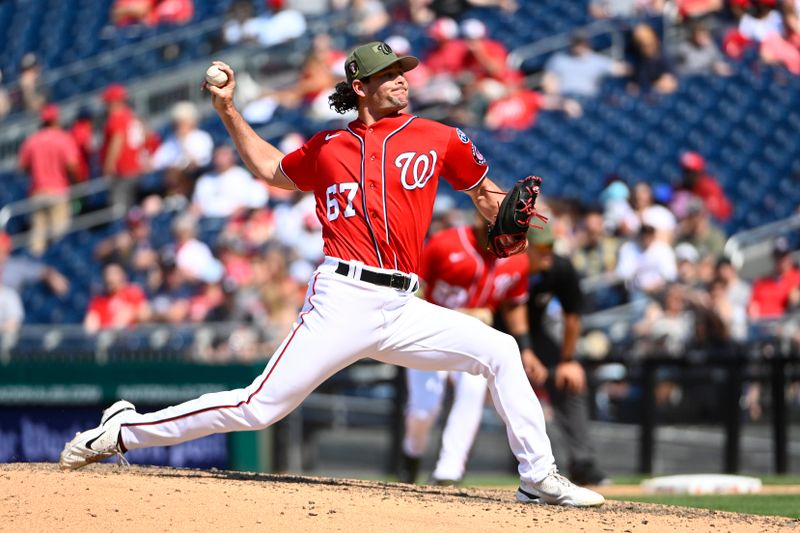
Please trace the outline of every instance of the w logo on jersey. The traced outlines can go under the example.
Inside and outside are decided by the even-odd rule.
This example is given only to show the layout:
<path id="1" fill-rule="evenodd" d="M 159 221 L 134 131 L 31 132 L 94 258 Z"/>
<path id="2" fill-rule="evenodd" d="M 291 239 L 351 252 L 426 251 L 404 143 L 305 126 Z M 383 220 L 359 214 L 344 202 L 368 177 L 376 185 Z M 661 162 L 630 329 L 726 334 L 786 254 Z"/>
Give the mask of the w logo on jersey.
<path id="1" fill-rule="evenodd" d="M 438 156 L 435 150 L 432 150 L 427 153 L 419 154 L 415 152 L 405 152 L 398 155 L 394 162 L 395 166 L 401 169 L 401 182 L 404 188 L 408 190 L 413 190 L 417 188 L 423 188 L 433 176 L 438 160 Z"/>

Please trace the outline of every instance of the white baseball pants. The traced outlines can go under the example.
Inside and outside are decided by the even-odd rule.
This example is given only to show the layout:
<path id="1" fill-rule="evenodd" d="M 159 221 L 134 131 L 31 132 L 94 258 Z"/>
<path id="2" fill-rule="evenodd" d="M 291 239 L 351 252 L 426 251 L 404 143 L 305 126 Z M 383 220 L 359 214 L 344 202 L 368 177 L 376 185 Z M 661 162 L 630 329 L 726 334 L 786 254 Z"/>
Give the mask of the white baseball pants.
<path id="1" fill-rule="evenodd" d="M 425 370 L 452 370 L 485 376 L 497 411 L 505 422 L 511 449 L 519 461 L 519 474 L 524 481 L 538 482 L 546 476 L 554 464 L 542 409 L 524 373 L 515 339 L 467 315 L 432 304 L 414 296 L 413 287 L 405 292 L 375 285 L 334 273 L 339 260 L 328 258 L 316 271 L 309 284 L 305 304 L 293 328 L 270 359 L 263 373 L 250 385 L 242 389 L 207 394 L 181 404 L 146 414 L 134 413 L 123 419 L 121 439 L 127 449 L 171 445 L 217 433 L 265 428 L 284 417 L 321 383 L 336 372 L 363 358 L 372 358 L 382 362 Z M 360 268 L 351 268 L 356 275 Z"/>
<path id="2" fill-rule="evenodd" d="M 409 368 L 406 373 L 408 389 L 408 401 L 405 414 L 405 430 L 403 449 L 407 456 L 420 458 L 428 447 L 430 431 L 437 419 L 441 409 L 448 379 L 452 379 L 454 386 L 454 399 L 442 435 L 442 443 L 436 466 L 432 475 L 433 479 L 458 481 L 463 478 L 469 453 L 480 426 L 487 387 L 487 380 L 481 375 L 473 375 L 462 372 L 449 372 L 445 371 L 431 372 Z"/>

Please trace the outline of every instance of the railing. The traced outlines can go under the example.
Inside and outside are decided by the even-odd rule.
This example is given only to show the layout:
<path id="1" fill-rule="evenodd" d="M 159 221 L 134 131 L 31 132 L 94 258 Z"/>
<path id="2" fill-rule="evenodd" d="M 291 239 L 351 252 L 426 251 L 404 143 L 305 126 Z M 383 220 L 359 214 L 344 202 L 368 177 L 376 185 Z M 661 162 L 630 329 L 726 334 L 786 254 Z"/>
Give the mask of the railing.
<path id="1" fill-rule="evenodd" d="M 131 58 L 156 50 L 168 44 L 178 44 L 201 33 L 220 30 L 222 21 L 214 19 L 190 27 L 180 28 L 151 37 L 139 43 L 75 62 L 56 69 L 43 71 L 41 81 L 45 89 L 72 77 L 87 75 L 96 76 L 102 69 L 127 62 L 131 64 Z M 9 116 L 2 123 L 3 127 L 0 133 L 0 170 L 6 170 L 13 167 L 19 147 L 26 137 L 38 128 L 38 119 L 25 112 Z M 96 96 L 96 91 L 89 94 L 81 94 L 59 102 L 62 109 L 62 115 L 66 118 L 74 116 L 80 106 L 90 103 Z M 141 83 L 132 83 L 132 93 L 138 92 L 135 87 Z M 9 90 L 13 90 L 18 82 L 9 85 Z M 164 75 L 163 71 L 159 77 Z"/>
<path id="2" fill-rule="evenodd" d="M 660 356 L 655 354 L 642 360 L 639 365 L 640 374 L 638 379 L 643 395 L 640 405 L 640 431 L 638 469 L 640 473 L 649 474 L 653 472 L 653 459 L 656 453 L 655 432 L 658 422 L 655 393 L 658 371 L 669 368 L 681 370 L 683 380 L 693 379 L 709 385 L 709 377 L 713 371 L 722 370 L 725 374 L 725 380 L 721 388 L 721 402 L 727 409 L 719 414 L 721 423 L 725 430 L 725 439 L 721 469 L 728 474 L 740 471 L 740 444 L 742 428 L 741 398 L 743 385 L 747 383 L 760 382 L 769 384 L 772 411 L 771 428 L 773 448 L 773 468 L 775 473 L 784 474 L 789 471 L 789 412 L 786 394 L 786 382 L 800 380 L 800 354 L 795 346 L 789 349 L 769 344 L 734 347 L 723 353 L 712 352 L 688 353 L 680 357 Z M 689 370 L 701 371 L 693 376 L 688 374 Z"/>
<path id="3" fill-rule="evenodd" d="M 508 56 L 508 65 L 515 69 L 520 69 L 525 61 L 541 56 L 565 49 L 570 45 L 570 33 L 562 33 L 553 36 L 541 39 L 514 49 Z M 623 30 L 615 22 L 602 20 L 591 23 L 582 28 L 589 39 L 602 35 L 609 34 L 612 40 L 612 44 L 608 51 L 612 57 L 619 59 L 623 57 L 624 49 L 624 41 Z"/>
<path id="4" fill-rule="evenodd" d="M 171 108 L 177 101 L 188 100 L 196 104 L 202 116 L 211 113 L 210 99 L 201 90 L 203 75 L 211 57 L 195 60 L 170 69 L 165 69 L 153 74 L 145 72 L 126 83 L 131 105 L 141 116 L 145 117 L 152 128 L 159 129 L 169 121 Z M 91 74 L 95 69 L 101 69 L 141 54 L 145 54 L 173 42 L 170 38 L 177 36 L 187 39 L 201 33 L 219 29 L 222 23 L 217 20 L 211 20 L 197 27 L 185 28 L 157 36 L 127 48 L 101 55 L 96 59 L 84 61 L 58 69 L 47 76 L 48 83 L 55 83 L 70 76 Z M 303 44 L 301 40 L 288 45 L 279 45 L 280 55 L 272 49 L 254 48 L 243 46 L 226 49 L 214 54 L 214 58 L 225 60 L 238 72 L 246 71 L 257 72 L 270 62 L 275 62 L 278 55 L 286 58 L 284 63 L 296 65 L 301 64 Z M 15 168 L 18 151 L 24 139 L 38 129 L 38 119 L 27 114 L 13 116 L 3 121 L 0 131 L 0 172 Z M 83 94 L 59 102 L 63 120 L 69 120 L 76 115 L 80 107 L 93 104 L 99 100 L 100 90 Z"/>
<path id="5" fill-rule="evenodd" d="M 123 205 L 110 205 L 104 208 L 74 217 L 71 220 L 67 232 L 74 232 L 89 228 L 115 220 L 124 215 L 125 209 Z M 30 214 L 34 211 L 43 207 L 40 200 L 34 201 L 30 199 L 25 199 L 10 203 L 0 208 L 0 230 L 5 230 L 9 222 L 13 218 Z M 88 197 L 93 195 L 107 192 L 110 186 L 110 180 L 101 178 L 70 186 L 68 194 L 68 199 L 75 200 Z M 12 248 L 17 248 L 28 242 L 30 236 L 29 232 L 20 232 L 12 235 Z"/>
<path id="6" fill-rule="evenodd" d="M 95 334 L 86 333 L 81 325 L 25 325 L 13 334 L 0 335 L 0 365 L 29 360 L 49 360 L 91 362 L 102 365 L 111 359 L 129 361 L 147 360 L 152 361 L 217 362 L 212 347 L 217 344 L 228 340 L 233 332 L 243 327 L 247 327 L 259 336 L 254 342 L 267 349 L 286 332 L 253 325 L 244 326 L 237 322 L 216 322 L 212 323 L 154 323 L 119 329 L 105 329 Z M 219 357 L 220 362 L 238 360 L 237 356 Z"/>
<path id="7" fill-rule="evenodd" d="M 788 234 L 800 228 L 800 213 L 789 217 L 751 229 L 738 232 L 729 238 L 725 245 L 724 252 L 743 277 L 750 279 L 762 274 L 768 270 L 769 266 L 765 260 L 772 252 L 774 239 L 779 236 Z"/>

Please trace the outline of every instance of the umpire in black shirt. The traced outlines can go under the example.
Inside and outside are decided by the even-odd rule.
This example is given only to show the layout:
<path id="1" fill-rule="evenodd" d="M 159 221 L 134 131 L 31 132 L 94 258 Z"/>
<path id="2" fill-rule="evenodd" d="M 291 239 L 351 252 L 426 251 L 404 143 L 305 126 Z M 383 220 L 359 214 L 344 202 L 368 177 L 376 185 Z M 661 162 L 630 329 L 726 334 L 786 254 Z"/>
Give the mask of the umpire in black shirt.
<path id="1" fill-rule="evenodd" d="M 581 331 L 581 316 L 583 298 L 578 275 L 570 260 L 554 253 L 554 239 L 550 228 L 546 225 L 544 230 L 530 229 L 528 254 L 529 262 L 529 296 L 528 305 L 529 339 L 517 338 L 522 350 L 528 342 L 534 353 L 523 349 L 523 365 L 533 386 L 547 391 L 554 413 L 552 424 L 558 427 L 569 462 L 569 475 L 576 483 L 588 485 L 605 484 L 608 480 L 595 463 L 593 447 L 589 436 L 588 417 L 589 410 L 585 371 L 580 363 L 574 359 L 577 342 Z M 559 343 L 545 327 L 548 309 L 558 305 L 563 319 L 563 332 Z"/>

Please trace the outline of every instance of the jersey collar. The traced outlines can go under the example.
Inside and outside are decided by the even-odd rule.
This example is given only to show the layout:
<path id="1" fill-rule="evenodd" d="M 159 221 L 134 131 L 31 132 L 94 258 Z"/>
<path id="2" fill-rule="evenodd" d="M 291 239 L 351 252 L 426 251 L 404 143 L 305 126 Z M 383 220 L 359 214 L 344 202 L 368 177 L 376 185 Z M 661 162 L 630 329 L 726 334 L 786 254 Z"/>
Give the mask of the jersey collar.
<path id="1" fill-rule="evenodd" d="M 360 137 L 364 137 L 368 132 L 371 133 L 375 132 L 387 135 L 391 133 L 415 116 L 403 113 L 397 113 L 395 114 L 386 116 L 380 119 L 368 127 L 360 119 L 356 119 L 348 124 L 348 129 Z"/>

